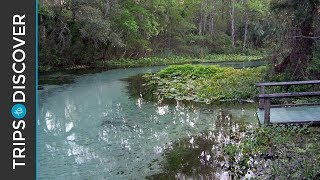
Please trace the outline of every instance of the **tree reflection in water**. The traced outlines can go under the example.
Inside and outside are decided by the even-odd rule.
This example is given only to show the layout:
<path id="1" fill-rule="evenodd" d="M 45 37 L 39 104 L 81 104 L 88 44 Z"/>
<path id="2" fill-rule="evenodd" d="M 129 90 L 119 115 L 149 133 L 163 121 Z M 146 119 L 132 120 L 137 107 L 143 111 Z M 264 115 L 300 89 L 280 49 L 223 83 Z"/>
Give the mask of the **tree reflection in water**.
<path id="1" fill-rule="evenodd" d="M 215 123 L 215 128 L 181 139 L 175 143 L 165 151 L 163 164 L 162 167 L 164 172 L 147 177 L 148 179 L 169 178 L 184 179 L 188 178 L 201 179 L 228 179 L 240 176 L 244 176 L 248 171 L 248 167 L 238 167 L 243 156 L 239 153 L 232 157 L 226 156 L 224 150 L 229 144 L 234 145 L 234 147 L 238 147 L 245 133 L 245 130 L 252 127 L 243 120 L 232 118 L 231 114 L 227 111 L 221 110 L 218 114 Z"/>

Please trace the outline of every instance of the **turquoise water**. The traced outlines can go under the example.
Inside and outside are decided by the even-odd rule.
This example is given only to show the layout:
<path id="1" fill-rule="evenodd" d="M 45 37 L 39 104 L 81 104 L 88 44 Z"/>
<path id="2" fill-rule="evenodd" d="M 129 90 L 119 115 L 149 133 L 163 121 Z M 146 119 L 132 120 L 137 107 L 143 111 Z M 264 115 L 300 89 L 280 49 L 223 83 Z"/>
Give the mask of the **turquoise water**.
<path id="1" fill-rule="evenodd" d="M 128 89 L 128 82 L 121 80 L 123 79 L 143 73 L 159 71 L 162 67 L 146 68 L 119 69 L 94 74 L 78 75 L 72 84 L 56 85 L 42 85 L 43 89 L 39 91 L 38 147 L 39 161 L 39 179 L 142 179 L 153 174 L 162 173 L 161 165 L 164 150 L 171 147 L 173 143 L 182 138 L 190 137 L 197 133 L 209 130 L 218 132 L 217 137 L 220 143 L 224 143 L 230 139 L 230 133 L 220 130 L 226 127 L 238 127 L 233 123 L 229 123 L 235 120 L 246 121 L 254 127 L 257 123 L 255 115 L 255 109 L 254 105 L 237 104 L 231 104 L 207 107 L 203 106 L 184 105 L 180 102 L 170 103 L 149 102 L 144 99 L 142 94 L 136 97 L 129 96 Z M 225 176 L 225 171 L 218 171 L 217 176 Z M 221 124 L 221 113 L 226 120 L 227 123 Z"/>

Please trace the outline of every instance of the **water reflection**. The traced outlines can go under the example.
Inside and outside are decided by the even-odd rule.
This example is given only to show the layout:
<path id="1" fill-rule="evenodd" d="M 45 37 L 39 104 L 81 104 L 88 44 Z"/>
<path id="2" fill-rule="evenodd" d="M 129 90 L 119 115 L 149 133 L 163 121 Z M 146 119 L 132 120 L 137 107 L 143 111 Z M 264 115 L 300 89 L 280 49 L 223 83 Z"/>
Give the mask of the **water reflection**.
<path id="1" fill-rule="evenodd" d="M 38 149 L 39 159 L 39 179 L 126 179 L 130 178 L 139 179 L 156 174 L 163 174 L 162 163 L 166 158 L 162 155 L 178 147 L 196 150 L 196 154 L 191 153 L 187 156 L 197 158 L 186 166 L 186 171 L 173 172 L 176 177 L 190 177 L 189 169 L 192 169 L 193 175 L 207 173 L 202 175 L 210 177 L 226 176 L 225 171 L 228 162 L 222 156 L 221 147 L 230 141 L 236 143 L 241 136 L 241 129 L 249 126 L 242 127 L 240 122 L 249 120 L 255 126 L 254 106 L 245 104 L 226 104 L 209 106 L 198 104 L 191 104 L 180 102 L 167 103 L 166 101 L 158 102 L 146 100 L 144 94 L 139 89 L 137 96 L 128 96 L 128 83 L 119 79 L 150 71 L 148 68 L 125 70 L 115 70 L 93 75 L 85 75 L 75 81 L 75 83 L 51 88 L 46 87 L 39 93 L 40 100 L 39 137 Z M 199 167 L 194 163 L 198 163 Z"/>
<path id="2" fill-rule="evenodd" d="M 223 148 L 228 144 L 239 145 L 240 142 L 244 135 L 244 131 L 252 126 L 239 117 L 233 117 L 232 111 L 224 110 L 220 110 L 214 114 L 216 114 L 216 118 L 211 127 L 208 123 L 209 128 L 208 128 L 202 132 L 194 133 L 190 133 L 187 137 L 181 138 L 173 143 L 174 144 L 166 149 L 164 159 L 162 162 L 162 172 L 154 175 L 148 176 L 149 179 L 170 178 L 183 179 L 187 179 L 191 178 L 196 179 L 233 179 L 235 175 L 234 170 L 230 169 L 234 167 L 232 163 L 237 162 L 241 159 L 241 154 L 238 154 L 234 162 L 224 155 Z"/>

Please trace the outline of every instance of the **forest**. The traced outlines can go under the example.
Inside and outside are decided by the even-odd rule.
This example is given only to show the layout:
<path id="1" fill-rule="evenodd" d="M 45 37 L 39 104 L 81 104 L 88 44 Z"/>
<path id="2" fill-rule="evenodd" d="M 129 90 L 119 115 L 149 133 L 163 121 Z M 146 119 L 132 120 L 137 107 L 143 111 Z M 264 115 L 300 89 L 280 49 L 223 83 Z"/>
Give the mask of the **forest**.
<path id="1" fill-rule="evenodd" d="M 85 65 L 91 66 L 97 62 L 114 61 L 121 59 L 137 59 L 149 57 L 164 57 L 177 56 L 195 58 L 204 58 L 211 54 L 228 54 L 259 55 L 265 57 L 271 66 L 271 71 L 280 74 L 285 74 L 287 79 L 302 79 L 319 78 L 320 60 L 319 47 L 320 31 L 319 0 L 186 0 L 94 0 L 90 1 L 80 0 L 67 0 L 63 1 L 47 0 L 41 0 L 39 6 L 39 66 L 55 67 Z"/>
<path id="2" fill-rule="evenodd" d="M 320 179 L 320 97 L 320 0 L 39 0 L 38 8 L 39 72 L 39 121 L 40 179 L 313 179 Z"/>

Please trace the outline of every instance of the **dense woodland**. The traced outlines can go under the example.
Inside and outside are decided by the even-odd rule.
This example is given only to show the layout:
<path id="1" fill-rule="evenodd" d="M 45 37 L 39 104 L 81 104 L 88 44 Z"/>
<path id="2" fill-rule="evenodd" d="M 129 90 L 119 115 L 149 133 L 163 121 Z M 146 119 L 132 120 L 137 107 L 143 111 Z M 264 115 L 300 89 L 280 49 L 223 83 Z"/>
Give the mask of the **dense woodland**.
<path id="1" fill-rule="evenodd" d="M 270 73 L 283 75 L 287 79 L 311 79 L 320 78 L 320 0 L 314 0 L 89 0 L 39 0 L 39 62 L 41 66 L 50 66 L 57 67 L 84 64 L 89 65 L 94 62 L 115 60 L 123 58 L 136 59 L 143 57 L 150 57 L 187 56 L 197 58 L 202 58 L 209 54 L 230 54 L 261 55 L 266 56 L 270 63 Z"/>

